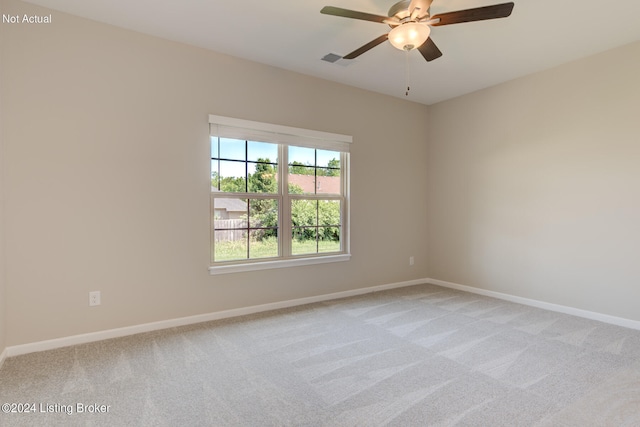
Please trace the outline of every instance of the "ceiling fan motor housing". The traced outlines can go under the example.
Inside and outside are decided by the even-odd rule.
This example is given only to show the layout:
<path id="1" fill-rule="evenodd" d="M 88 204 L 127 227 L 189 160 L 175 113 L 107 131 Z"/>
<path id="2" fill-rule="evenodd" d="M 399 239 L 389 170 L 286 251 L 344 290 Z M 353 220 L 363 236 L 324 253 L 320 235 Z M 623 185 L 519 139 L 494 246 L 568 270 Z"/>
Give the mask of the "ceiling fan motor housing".
<path id="1" fill-rule="evenodd" d="M 410 13 L 409 8 L 411 1 L 409 0 L 403 0 L 399 2 L 392 5 L 388 12 L 388 17 L 396 17 L 401 20 L 410 17 Z M 428 15 L 429 8 L 433 0 L 424 0 L 420 3 L 422 3 L 423 7 L 426 6 L 426 10 L 421 10 L 420 16 Z"/>

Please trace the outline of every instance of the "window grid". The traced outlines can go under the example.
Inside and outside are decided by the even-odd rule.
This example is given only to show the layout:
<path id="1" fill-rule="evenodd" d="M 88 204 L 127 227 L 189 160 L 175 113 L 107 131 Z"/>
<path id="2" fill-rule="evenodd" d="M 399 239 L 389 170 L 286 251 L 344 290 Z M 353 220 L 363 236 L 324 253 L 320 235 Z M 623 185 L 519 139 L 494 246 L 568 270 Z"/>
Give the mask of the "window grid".
<path id="1" fill-rule="evenodd" d="M 221 167 L 221 162 L 231 162 L 244 164 L 245 192 L 249 192 L 249 183 L 248 179 L 249 173 L 249 165 L 268 165 L 277 169 L 278 163 L 269 161 L 249 160 L 249 140 L 244 140 L 244 160 L 222 157 L 218 154 L 215 158 L 212 154 L 211 160 L 217 162 L 216 171 L 217 183 L 216 187 L 219 191 L 221 190 L 220 185 L 221 177 L 220 173 Z M 217 146 L 216 152 L 220 154 L 220 138 L 215 138 Z"/>
<path id="2" fill-rule="evenodd" d="M 224 262 L 234 262 L 245 263 L 254 260 L 251 251 L 251 231 L 258 230 L 265 230 L 274 231 L 277 237 L 277 252 L 272 258 L 287 259 L 312 256 L 324 256 L 328 254 L 345 253 L 345 249 L 343 237 L 346 205 L 344 182 L 346 159 L 346 153 L 336 152 L 339 156 L 339 167 L 331 166 L 318 166 L 318 149 L 314 149 L 314 165 L 305 165 L 314 168 L 313 176 L 315 180 L 319 175 L 317 170 L 336 171 L 340 180 L 339 194 L 329 194 L 319 193 L 314 184 L 314 193 L 292 194 L 288 191 L 288 183 L 289 169 L 278 165 L 290 165 L 288 157 L 288 149 L 290 145 L 278 144 L 278 158 L 276 162 L 268 161 L 256 161 L 248 160 L 249 156 L 248 152 L 249 140 L 244 140 L 245 160 L 230 159 L 220 156 L 220 137 L 213 137 L 212 142 L 218 144 L 217 150 L 218 156 L 210 159 L 217 162 L 217 193 L 212 193 L 212 207 L 217 199 L 225 199 L 242 198 L 247 200 L 246 221 L 247 226 L 239 229 L 246 232 L 246 258 L 216 260 L 215 251 L 216 240 L 215 235 L 216 231 L 236 230 L 238 229 L 217 228 L 212 223 L 212 263 L 217 264 Z M 276 193 L 255 193 L 249 192 L 249 164 L 262 164 L 274 167 L 277 187 Z M 245 164 L 245 192 L 221 192 L 221 186 L 220 161 L 233 161 Z M 251 227 L 250 200 L 275 200 L 277 205 L 277 227 Z M 292 222 L 291 204 L 295 200 L 315 200 L 316 220 L 314 226 L 301 226 L 295 227 Z M 294 253 L 292 246 L 295 229 L 312 228 L 315 232 L 315 252 Z M 339 205 L 339 224 L 319 224 L 320 213 L 319 211 L 320 201 L 337 201 Z M 336 250 L 324 252 L 320 251 L 320 231 L 331 227 L 337 229 L 338 245 Z"/>
<path id="3" fill-rule="evenodd" d="M 291 222 L 292 226 L 292 239 L 294 240 L 302 238 L 306 235 L 308 237 L 308 231 L 312 230 L 315 243 L 315 250 L 312 252 L 308 250 L 304 251 L 293 251 L 296 255 L 304 253 L 306 254 L 332 252 L 331 248 L 336 245 L 325 245 L 329 250 L 324 249 L 322 251 L 320 246 L 321 242 L 332 242 L 326 240 L 327 234 L 330 236 L 333 234 L 337 235 L 338 246 L 341 241 L 341 220 L 342 216 L 341 201 L 339 198 L 329 199 L 322 197 L 317 199 L 301 198 L 292 199 L 291 204 L 303 202 L 313 202 L 313 208 L 314 212 L 313 219 L 313 223 L 298 225 L 294 224 L 293 217 Z M 321 222 L 324 218 L 321 210 L 322 202 L 338 202 L 338 209 L 339 215 L 337 223 L 333 222 Z M 331 203 L 327 203 L 326 206 L 331 206 Z M 337 232 L 332 233 L 333 230 L 337 230 Z"/>
<path id="4" fill-rule="evenodd" d="M 280 255 L 279 251 L 271 256 L 253 256 L 251 241 L 252 235 L 254 235 L 258 232 L 267 233 L 271 232 L 277 236 L 278 234 L 278 227 L 266 227 L 256 226 L 253 224 L 251 212 L 251 202 L 258 200 L 272 200 L 277 202 L 277 198 L 270 197 L 261 199 L 257 198 L 252 199 L 250 198 L 246 199 L 246 203 L 247 207 L 245 213 L 247 220 L 243 220 L 240 224 L 244 226 L 238 227 L 218 227 L 214 226 L 214 242 L 215 240 L 215 232 L 223 233 L 228 232 L 232 234 L 235 232 L 241 232 L 243 236 L 242 238 L 245 242 L 246 247 L 245 254 L 246 255 L 244 259 L 250 259 L 276 257 Z M 257 224 L 261 224 L 258 220 Z"/>

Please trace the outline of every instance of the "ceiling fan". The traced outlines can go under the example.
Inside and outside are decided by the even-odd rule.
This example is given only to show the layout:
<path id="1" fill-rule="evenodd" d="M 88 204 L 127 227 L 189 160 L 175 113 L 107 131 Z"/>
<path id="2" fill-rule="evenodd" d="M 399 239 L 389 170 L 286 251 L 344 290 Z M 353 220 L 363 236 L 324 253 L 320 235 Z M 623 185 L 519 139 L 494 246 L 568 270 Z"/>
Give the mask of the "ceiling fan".
<path id="1" fill-rule="evenodd" d="M 382 35 L 343 57 L 345 59 L 353 59 L 387 40 L 396 48 L 407 51 L 417 49 L 428 62 L 441 57 L 442 53 L 429 36 L 432 27 L 468 22 L 508 17 L 511 13 L 514 6 L 513 2 L 456 11 L 433 15 L 430 15 L 430 7 L 433 0 L 403 0 L 391 6 L 388 12 L 388 16 L 384 16 L 355 11 L 326 5 L 320 12 L 324 14 L 387 24 L 391 27 L 389 33 Z"/>

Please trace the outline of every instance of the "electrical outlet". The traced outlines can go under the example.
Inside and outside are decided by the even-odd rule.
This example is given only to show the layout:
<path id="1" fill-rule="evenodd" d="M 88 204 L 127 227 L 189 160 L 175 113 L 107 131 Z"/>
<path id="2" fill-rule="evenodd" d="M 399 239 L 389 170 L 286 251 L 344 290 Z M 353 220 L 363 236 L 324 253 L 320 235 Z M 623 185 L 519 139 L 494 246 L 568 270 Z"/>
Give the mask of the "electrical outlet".
<path id="1" fill-rule="evenodd" d="M 101 298 L 100 291 L 91 291 L 93 292 L 89 292 L 89 306 L 96 306 L 101 304 Z"/>
<path id="2" fill-rule="evenodd" d="M 414 256 L 410 256 L 409 259 L 409 265 L 412 266 L 414 265 Z"/>

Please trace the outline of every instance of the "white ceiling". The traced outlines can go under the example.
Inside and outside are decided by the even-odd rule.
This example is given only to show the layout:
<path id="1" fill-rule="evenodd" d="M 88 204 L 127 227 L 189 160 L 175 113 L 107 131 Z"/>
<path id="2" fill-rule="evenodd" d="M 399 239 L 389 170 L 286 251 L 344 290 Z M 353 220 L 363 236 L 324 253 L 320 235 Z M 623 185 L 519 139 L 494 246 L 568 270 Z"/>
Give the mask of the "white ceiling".
<path id="1" fill-rule="evenodd" d="M 426 104 L 434 103 L 632 42 L 640 40 L 640 3 L 636 0 L 617 0 L 610 2 L 587 0 L 516 0 L 512 15 L 507 18 L 432 28 L 431 37 L 443 53 L 443 57 L 427 63 L 416 50 L 409 54 L 409 80 L 411 88 L 409 96 L 405 97 L 406 55 L 386 42 L 353 60 L 341 60 L 334 64 L 320 60 L 325 54 L 334 53 L 343 56 L 388 31 L 389 27 L 383 24 L 320 14 L 320 8 L 328 5 L 386 16 L 389 8 L 396 0 L 228 0 L 29 0 L 28 2 L 121 27 L 361 88 Z M 508 0 L 434 0 L 431 9 L 432 14 L 502 3 Z"/>

